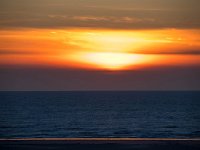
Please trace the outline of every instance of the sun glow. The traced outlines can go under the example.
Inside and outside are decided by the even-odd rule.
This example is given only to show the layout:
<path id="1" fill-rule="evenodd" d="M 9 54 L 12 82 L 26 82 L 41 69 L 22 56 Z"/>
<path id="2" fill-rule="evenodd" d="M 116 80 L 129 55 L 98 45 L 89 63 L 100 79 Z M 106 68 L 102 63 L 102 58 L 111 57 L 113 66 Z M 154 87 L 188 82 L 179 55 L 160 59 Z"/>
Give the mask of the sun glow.
<path id="1" fill-rule="evenodd" d="M 136 54 L 117 52 L 118 53 L 112 52 L 91 52 L 89 53 L 79 53 L 75 54 L 73 59 L 77 59 L 77 61 L 80 61 L 88 64 L 92 64 L 99 68 L 102 68 L 112 70 L 120 70 L 127 69 L 127 67 L 134 65 L 139 64 L 145 61 L 149 60 L 149 59 L 146 55 Z"/>
<path id="2" fill-rule="evenodd" d="M 153 40 L 154 39 L 147 39 L 139 32 L 134 32 L 134 33 L 126 31 L 117 31 L 119 32 L 111 31 L 98 31 L 92 30 L 94 31 L 84 31 L 78 32 L 80 31 L 70 32 L 71 37 L 72 37 L 70 41 L 66 41 L 72 45 L 80 47 L 78 48 L 80 49 L 71 54 L 71 58 L 72 62 L 73 60 L 80 63 L 93 68 L 113 70 L 121 70 L 128 69 L 129 67 L 133 68 L 136 65 L 140 65 L 150 61 L 153 57 L 149 55 L 133 53 L 139 49 L 143 49 L 141 48 L 145 46 L 143 45 L 148 45 L 152 44 Z"/>
<path id="3" fill-rule="evenodd" d="M 112 53 L 90 53 L 85 56 L 87 58 L 88 62 L 94 63 L 101 66 L 105 68 L 114 69 L 119 69 L 131 64 L 132 63 L 137 60 L 140 59 L 140 56 L 124 53 L 116 53 L 110 52 Z"/>

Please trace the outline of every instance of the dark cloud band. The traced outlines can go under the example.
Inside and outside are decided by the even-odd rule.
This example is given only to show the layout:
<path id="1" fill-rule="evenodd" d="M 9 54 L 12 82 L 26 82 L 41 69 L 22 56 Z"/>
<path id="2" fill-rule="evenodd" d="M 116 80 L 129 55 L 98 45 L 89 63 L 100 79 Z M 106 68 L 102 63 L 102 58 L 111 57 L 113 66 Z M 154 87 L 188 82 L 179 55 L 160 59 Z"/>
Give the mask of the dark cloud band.
<path id="1" fill-rule="evenodd" d="M 83 0 L 85 1 L 77 0 L 42 0 L 1 0 L 0 5 L 0 28 L 23 28 L 27 27 L 34 28 L 58 28 L 77 27 L 100 28 L 129 29 L 174 28 L 200 28 L 200 19 L 198 14 L 200 14 L 200 9 L 196 6 L 200 5 L 200 0 L 167 0 L 154 0 L 150 2 L 149 0 L 103 0 Z"/>

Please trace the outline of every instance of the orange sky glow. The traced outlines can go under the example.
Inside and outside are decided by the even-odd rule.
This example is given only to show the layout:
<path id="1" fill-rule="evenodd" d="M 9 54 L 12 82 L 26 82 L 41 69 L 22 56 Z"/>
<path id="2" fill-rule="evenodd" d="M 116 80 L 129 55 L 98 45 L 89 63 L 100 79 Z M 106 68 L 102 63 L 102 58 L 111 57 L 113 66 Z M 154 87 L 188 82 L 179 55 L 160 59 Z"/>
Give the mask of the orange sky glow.
<path id="1" fill-rule="evenodd" d="M 102 70 L 100 69 L 113 70 L 119 70 L 136 69 L 153 66 L 200 65 L 200 30 L 167 29 L 147 30 L 116 30 L 94 29 L 25 29 L 21 30 L 0 30 L 0 65 L 22 65 L 45 66 L 49 66 L 68 68 L 76 68 Z"/>

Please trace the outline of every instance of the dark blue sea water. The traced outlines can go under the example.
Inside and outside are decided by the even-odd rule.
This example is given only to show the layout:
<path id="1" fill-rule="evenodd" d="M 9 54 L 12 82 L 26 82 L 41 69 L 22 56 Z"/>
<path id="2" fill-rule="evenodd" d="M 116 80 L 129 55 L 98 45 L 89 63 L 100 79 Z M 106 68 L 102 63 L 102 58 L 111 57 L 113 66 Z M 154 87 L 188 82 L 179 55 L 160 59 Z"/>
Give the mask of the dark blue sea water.
<path id="1" fill-rule="evenodd" d="M 200 138 L 200 92 L 0 92 L 0 138 L 43 137 L 126 137 L 136 137 L 187 138 Z"/>

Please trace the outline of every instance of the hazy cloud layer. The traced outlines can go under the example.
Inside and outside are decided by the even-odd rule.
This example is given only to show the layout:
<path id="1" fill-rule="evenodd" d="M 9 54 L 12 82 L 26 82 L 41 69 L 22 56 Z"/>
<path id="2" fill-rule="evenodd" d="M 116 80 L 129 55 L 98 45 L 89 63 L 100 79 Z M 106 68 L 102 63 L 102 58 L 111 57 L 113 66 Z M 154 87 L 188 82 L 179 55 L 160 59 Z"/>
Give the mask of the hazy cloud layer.
<path id="1" fill-rule="evenodd" d="M 137 52 L 137 51 L 134 53 L 141 54 L 148 54 L 163 55 L 200 55 L 200 49 L 192 50 L 193 49 L 190 49 L 186 50 L 172 50 L 158 51 L 160 52 L 156 51 L 151 51 Z"/>
<path id="2" fill-rule="evenodd" d="M 47 28 L 56 28 L 79 27 L 107 28 L 139 29 L 154 28 L 200 28 L 200 18 L 198 14 L 200 14 L 200 10 L 199 8 L 200 4 L 200 0 L 130 0 L 64 0 L 0 0 L 0 28 L 19 27 Z"/>
<path id="3" fill-rule="evenodd" d="M 63 90 L 200 90 L 200 82 L 199 78 L 200 74 L 199 67 L 186 67 L 182 68 L 180 67 L 160 68 L 142 71 L 115 72 L 86 71 L 80 70 L 66 70 L 38 68 L 27 68 L 15 69 L 10 67 L 5 69 L 1 68 L 0 73 L 0 90 Z"/>

